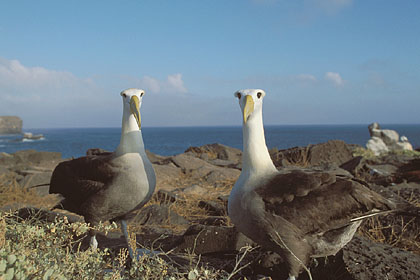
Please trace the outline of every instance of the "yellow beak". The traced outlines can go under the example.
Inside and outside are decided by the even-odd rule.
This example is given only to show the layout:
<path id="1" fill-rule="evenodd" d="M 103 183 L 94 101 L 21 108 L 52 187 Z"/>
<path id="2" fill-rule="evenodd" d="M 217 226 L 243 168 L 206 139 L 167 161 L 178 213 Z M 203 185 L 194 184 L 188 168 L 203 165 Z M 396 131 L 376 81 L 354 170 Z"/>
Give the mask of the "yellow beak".
<path id="1" fill-rule="evenodd" d="M 253 99 L 250 95 L 246 95 L 245 98 L 245 105 L 243 111 L 243 119 L 244 123 L 246 123 L 248 119 L 249 116 L 253 113 L 254 109 L 254 103 Z"/>
<path id="2" fill-rule="evenodd" d="M 139 129 L 141 129 L 141 118 L 139 108 L 139 98 L 135 95 L 131 97 L 130 104 L 130 110 L 131 112 L 134 116 L 137 122 Z"/>

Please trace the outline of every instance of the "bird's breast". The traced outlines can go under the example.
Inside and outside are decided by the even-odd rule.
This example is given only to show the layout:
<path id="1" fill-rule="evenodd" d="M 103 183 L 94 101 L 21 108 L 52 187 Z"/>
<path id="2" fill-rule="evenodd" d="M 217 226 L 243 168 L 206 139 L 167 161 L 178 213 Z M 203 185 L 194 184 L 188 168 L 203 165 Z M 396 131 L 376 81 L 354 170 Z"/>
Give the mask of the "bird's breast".
<path id="1" fill-rule="evenodd" d="M 115 193 L 115 195 L 121 195 L 122 193 L 126 195 L 126 203 L 134 208 L 147 202 L 153 193 L 156 184 L 156 180 L 154 170 L 150 162 L 147 157 L 143 157 L 137 153 L 128 153 L 114 159 L 113 162 L 114 167 L 119 171 L 112 184 L 114 186 L 109 190 Z"/>

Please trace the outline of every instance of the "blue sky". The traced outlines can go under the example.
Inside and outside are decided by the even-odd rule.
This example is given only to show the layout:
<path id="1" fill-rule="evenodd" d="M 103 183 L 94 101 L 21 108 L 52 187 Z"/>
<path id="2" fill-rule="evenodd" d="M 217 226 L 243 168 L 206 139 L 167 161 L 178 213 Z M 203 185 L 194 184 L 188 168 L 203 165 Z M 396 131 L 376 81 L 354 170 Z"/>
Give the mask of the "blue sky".
<path id="1" fill-rule="evenodd" d="M 232 93 L 241 88 L 262 88 L 267 92 L 264 105 L 264 124 L 366 124 L 376 121 L 380 123 L 419 123 L 420 85 L 420 1 L 325 0 L 169 1 L 1 1 L 0 6 L 0 115 L 20 115 L 26 128 L 73 127 L 120 127 L 122 107 L 119 92 L 125 88 L 138 87 L 146 90 L 142 108 L 142 118 L 144 126 L 241 125 L 240 109 Z"/>

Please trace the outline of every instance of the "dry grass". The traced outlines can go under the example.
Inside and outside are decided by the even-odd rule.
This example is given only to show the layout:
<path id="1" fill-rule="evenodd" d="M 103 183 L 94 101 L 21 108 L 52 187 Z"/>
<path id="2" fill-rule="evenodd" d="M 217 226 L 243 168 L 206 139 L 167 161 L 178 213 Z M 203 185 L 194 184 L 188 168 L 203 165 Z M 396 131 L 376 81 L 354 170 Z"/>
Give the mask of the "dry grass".
<path id="1" fill-rule="evenodd" d="M 358 232 L 364 236 L 375 242 L 386 244 L 416 253 L 416 254 L 420 254 L 420 229 L 419 218 L 389 215 L 385 217 L 374 217 L 370 218 L 359 228 Z M 417 207 L 420 207 L 420 199 L 412 192 L 409 199 L 407 201 Z"/>
<path id="2" fill-rule="evenodd" d="M 415 218 L 408 219 L 404 217 L 401 216 L 389 219 L 384 219 L 380 217 L 374 217 L 369 219 L 360 227 L 358 232 L 364 236 L 375 242 L 386 244 L 416 253 L 420 255 L 420 230 L 419 226 L 415 224 Z M 392 221 L 390 223 L 385 221 Z"/>
<path id="3" fill-rule="evenodd" d="M 18 204 L 29 205 L 40 208 L 50 208 L 57 204 L 60 200 L 59 195 L 50 195 L 43 197 L 39 196 L 34 189 L 30 189 L 21 187 L 16 180 L 16 178 L 13 174 L 7 173 L 0 176 L 0 207 L 7 206 L 5 205 L 13 206 L 13 204 Z"/>

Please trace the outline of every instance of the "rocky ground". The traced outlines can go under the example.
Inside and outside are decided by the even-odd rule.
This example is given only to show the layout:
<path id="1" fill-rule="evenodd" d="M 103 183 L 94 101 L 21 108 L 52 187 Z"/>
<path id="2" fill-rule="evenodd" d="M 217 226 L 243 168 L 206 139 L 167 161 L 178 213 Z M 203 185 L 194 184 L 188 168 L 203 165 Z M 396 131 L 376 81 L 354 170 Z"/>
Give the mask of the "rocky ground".
<path id="1" fill-rule="evenodd" d="M 154 166 L 157 178 L 157 189 L 151 201 L 142 209 L 134 213 L 129 225 L 130 231 L 136 233 L 138 242 L 147 247 L 170 252 L 181 263 L 185 254 L 201 255 L 200 260 L 218 269 L 233 271 L 240 250 L 248 245 L 255 246 L 252 241 L 236 231 L 227 216 L 227 199 L 233 185 L 240 173 L 242 151 L 218 144 L 211 144 L 200 147 L 191 147 L 182 154 L 171 156 L 163 156 L 147 153 Z M 317 259 L 310 265 L 313 279 L 420 279 L 420 219 L 409 215 L 399 215 L 371 219 L 365 222 L 353 240 L 338 254 L 327 259 Z M 390 198 L 420 206 L 420 157 L 417 152 L 392 154 L 376 157 L 359 147 L 334 140 L 326 143 L 282 150 L 272 149 L 270 153 L 276 166 L 280 168 L 294 166 L 313 167 L 337 171 L 367 182 L 371 188 Z M 62 159 L 60 153 L 29 151 L 21 151 L 14 154 L 0 153 L 0 206 L 2 211 L 17 211 L 22 216 L 29 216 L 31 207 L 44 209 L 43 218 L 52 220 L 55 215 L 66 215 L 70 221 L 79 221 L 83 217 L 58 209 L 50 210 L 61 201 L 59 196 L 48 194 L 48 185 L 53 169 Z M 280 279 L 288 278 L 278 255 L 258 248 L 248 250 L 240 265 L 248 265 L 237 274 L 238 278 L 261 279 L 265 276 Z M 106 236 L 100 235 L 98 239 L 100 245 L 113 249 L 124 247 L 125 243 L 119 231 L 113 231 Z M 299 279 L 309 279 L 306 274 L 302 273 Z"/>

